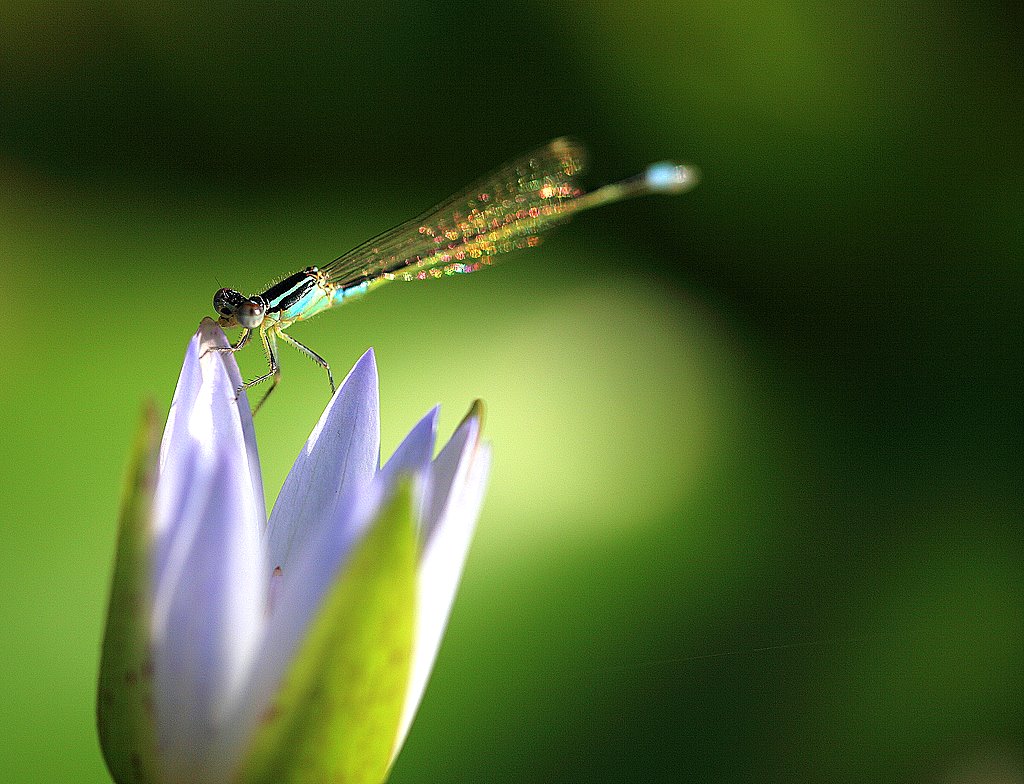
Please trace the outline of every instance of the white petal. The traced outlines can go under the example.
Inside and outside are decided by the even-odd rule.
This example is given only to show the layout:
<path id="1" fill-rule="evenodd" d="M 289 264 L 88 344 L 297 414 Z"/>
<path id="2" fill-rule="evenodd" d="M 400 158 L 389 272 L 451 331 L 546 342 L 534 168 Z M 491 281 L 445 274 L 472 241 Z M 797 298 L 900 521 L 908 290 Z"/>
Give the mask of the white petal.
<path id="1" fill-rule="evenodd" d="M 401 748 L 421 700 L 442 640 L 482 504 L 490 463 L 490 448 L 488 444 L 476 445 L 476 435 L 479 431 L 479 420 L 473 416 L 456 434 L 473 438 L 454 437 L 435 462 L 435 472 L 431 480 L 433 491 L 432 503 L 441 512 L 436 519 L 429 520 L 429 535 L 424 543 L 419 570 L 416 637 L 409 688 L 404 706 L 394 753 Z M 452 453 L 442 462 L 448 447 L 460 447 L 459 460 L 452 460 Z"/>
<path id="2" fill-rule="evenodd" d="M 430 462 L 433 452 L 439 406 L 435 406 L 414 426 L 379 473 L 378 480 L 389 484 L 400 474 L 413 474 L 423 470 Z"/>
<path id="3" fill-rule="evenodd" d="M 421 536 L 424 542 L 429 541 L 437 524 L 443 519 L 454 489 L 461 487 L 465 481 L 470 464 L 470 458 L 478 443 L 481 425 L 481 414 L 476 403 L 431 465 L 430 484 L 426 494 Z"/>
<path id="4" fill-rule="evenodd" d="M 414 490 L 416 514 L 417 520 L 421 520 L 425 494 L 429 485 L 428 480 L 434 446 L 439 406 L 435 406 L 416 424 L 375 478 L 375 482 L 381 485 L 384 493 L 389 494 L 389 489 L 400 475 L 412 476 L 418 485 Z"/>
<path id="5" fill-rule="evenodd" d="M 232 356 L 213 352 L 201 356 L 205 347 L 223 338 L 204 325 L 189 348 L 171 418 L 166 429 L 156 503 L 157 563 L 154 571 L 152 633 L 157 743 L 159 763 L 168 782 L 220 782 L 233 762 L 224 751 L 225 717 L 240 694 L 262 634 L 267 585 L 261 540 L 264 519 L 258 467 L 250 457 L 255 443 L 248 438 L 242 421 L 249 408 L 245 400 L 235 401 L 236 373 Z"/>
<path id="6" fill-rule="evenodd" d="M 380 441 L 377 372 L 372 349 L 362 356 L 342 383 L 313 431 L 285 481 L 268 523 L 268 568 L 282 567 L 286 581 L 290 571 L 289 558 L 330 521 L 335 524 L 344 517 L 343 510 L 352 505 L 370 484 L 378 467 Z"/>
<path id="7" fill-rule="evenodd" d="M 261 529 L 265 526 L 266 516 L 259 460 L 251 413 L 244 394 L 235 402 L 235 391 L 243 382 L 233 355 L 207 351 L 212 347 L 225 347 L 230 344 L 223 332 L 215 322 L 208 318 L 203 320 L 188 345 L 161 442 L 159 461 L 160 482 L 156 498 L 157 512 L 155 519 L 157 543 L 154 573 L 159 582 L 168 562 L 170 544 L 179 539 L 175 530 L 166 530 L 190 518 L 177 512 L 179 506 L 187 497 L 197 454 L 212 454 L 225 431 L 237 436 L 236 430 L 240 425 L 251 488 Z M 200 394 L 210 397 L 212 385 L 220 384 L 217 412 L 211 412 L 211 427 L 196 427 L 192 419 Z"/>
<path id="8" fill-rule="evenodd" d="M 341 516 L 333 523 L 320 527 L 304 540 L 301 547 L 292 554 L 287 565 L 273 579 L 274 601 L 267 620 L 265 636 L 261 643 L 253 670 L 232 722 L 239 732 L 241 742 L 249 737 L 259 719 L 266 711 L 310 623 L 321 606 L 324 596 L 335 581 L 347 558 L 377 514 L 384 497 L 382 485 L 373 482 L 348 506 L 338 512 Z"/>
<path id="9" fill-rule="evenodd" d="M 367 352 L 348 376 L 311 437 L 306 451 L 300 456 L 285 485 L 295 500 L 278 500 L 271 518 L 271 562 L 282 568 L 274 580 L 274 595 L 266 632 L 244 702 L 239 706 L 237 724 L 247 736 L 267 707 L 309 625 L 352 550 L 376 515 L 389 487 L 387 482 L 374 479 L 379 448 L 379 428 L 377 416 L 377 377 L 372 352 Z M 381 476 L 418 464 L 430 463 L 435 411 L 425 417 L 401 445 Z M 289 543 L 284 535 L 290 523 L 287 514 L 307 515 Z"/>
<path id="10" fill-rule="evenodd" d="M 169 461 L 173 462 L 178 457 L 182 444 L 187 444 L 190 440 L 187 434 L 188 413 L 193 406 L 202 384 L 202 374 L 199 359 L 204 348 L 200 346 L 206 332 L 204 322 L 188 343 L 182 369 L 175 390 L 160 446 L 159 469 L 162 471 Z M 224 345 L 228 344 L 225 336 Z"/>

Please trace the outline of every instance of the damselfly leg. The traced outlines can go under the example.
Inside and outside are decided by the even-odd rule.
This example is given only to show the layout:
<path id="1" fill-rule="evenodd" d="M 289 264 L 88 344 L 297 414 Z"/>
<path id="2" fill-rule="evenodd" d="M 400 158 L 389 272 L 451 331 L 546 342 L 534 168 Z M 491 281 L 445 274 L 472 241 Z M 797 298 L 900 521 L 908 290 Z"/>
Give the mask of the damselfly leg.
<path id="1" fill-rule="evenodd" d="M 248 343 L 252 330 L 244 329 L 241 333 L 237 342 L 236 343 L 225 347 L 215 346 L 208 348 L 207 351 L 212 351 L 220 353 L 233 353 L 240 350 Z"/>
<path id="2" fill-rule="evenodd" d="M 335 384 L 330 366 L 321 356 L 282 330 L 278 330 L 277 335 L 284 341 L 311 359 L 326 371 L 331 389 L 332 396 L 335 391 Z"/>
<path id="3" fill-rule="evenodd" d="M 275 338 L 279 331 L 271 327 L 271 329 L 260 329 L 260 335 L 269 364 L 268 372 L 261 376 L 252 380 L 244 382 L 236 391 L 236 396 L 240 395 L 242 391 L 268 380 L 272 382 L 270 387 L 253 409 L 253 416 L 257 413 L 277 386 L 280 379 L 280 369 Z"/>

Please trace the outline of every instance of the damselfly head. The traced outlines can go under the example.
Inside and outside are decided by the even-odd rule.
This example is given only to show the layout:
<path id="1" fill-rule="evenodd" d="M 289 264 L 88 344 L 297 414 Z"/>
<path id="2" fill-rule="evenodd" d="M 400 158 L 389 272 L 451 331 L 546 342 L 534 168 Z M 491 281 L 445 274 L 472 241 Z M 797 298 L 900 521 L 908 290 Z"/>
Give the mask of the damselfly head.
<path id="1" fill-rule="evenodd" d="M 222 288 L 214 295 L 213 304 L 219 316 L 218 322 L 221 327 L 226 328 L 241 327 L 245 329 L 255 329 L 261 326 L 265 317 L 267 308 L 265 301 L 259 296 L 248 298 L 234 289 Z"/>
<path id="2" fill-rule="evenodd" d="M 213 301 L 214 308 L 220 316 L 228 317 L 234 314 L 240 304 L 246 300 L 246 297 L 239 292 L 228 288 L 222 288 L 216 292 Z"/>
<path id="3" fill-rule="evenodd" d="M 218 321 L 221 326 L 227 328 L 238 326 L 236 315 L 239 307 L 248 299 L 238 291 L 226 288 L 222 288 L 215 293 L 213 304 L 215 310 L 220 317 Z"/>

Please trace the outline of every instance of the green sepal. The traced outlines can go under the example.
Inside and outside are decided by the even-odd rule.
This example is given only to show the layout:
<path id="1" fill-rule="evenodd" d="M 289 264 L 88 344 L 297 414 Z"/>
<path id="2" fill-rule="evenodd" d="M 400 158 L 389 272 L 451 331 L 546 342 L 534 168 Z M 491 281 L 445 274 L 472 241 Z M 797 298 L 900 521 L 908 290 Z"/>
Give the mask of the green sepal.
<path id="1" fill-rule="evenodd" d="M 340 571 L 303 641 L 274 701 L 259 725 L 241 768 L 239 784 L 310 784 L 328 781 L 349 784 L 379 784 L 386 779 L 410 676 L 415 620 L 417 547 L 414 524 L 411 483 L 405 480 L 398 488 Z"/>
<path id="2" fill-rule="evenodd" d="M 156 411 L 150 406 L 145 410 L 136 436 L 121 507 L 115 563 L 102 648 L 97 699 L 97 723 L 102 753 L 112 777 L 117 784 L 151 784 L 157 781 L 155 770 L 155 737 L 152 712 L 153 679 L 149 645 L 150 591 L 148 582 L 152 543 L 152 512 L 158 447 Z"/>

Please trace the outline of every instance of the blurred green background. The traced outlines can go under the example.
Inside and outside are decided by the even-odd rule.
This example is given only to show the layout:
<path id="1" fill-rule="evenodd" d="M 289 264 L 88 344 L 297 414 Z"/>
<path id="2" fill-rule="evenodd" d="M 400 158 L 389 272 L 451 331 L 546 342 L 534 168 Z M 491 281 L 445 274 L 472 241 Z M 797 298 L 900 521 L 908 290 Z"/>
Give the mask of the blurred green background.
<path id="1" fill-rule="evenodd" d="M 495 454 L 491 489 L 436 673 L 392 782 L 1022 781 L 1024 592 L 1020 489 L 1024 396 L 1021 350 L 1024 83 L 1015 4 L 792 2 L 623 2 L 265 5 L 7 1 L 0 8 L 0 274 L 6 327 L 0 405 L 2 511 L 0 769 L 5 782 L 106 782 L 93 724 L 94 684 L 124 462 L 143 400 L 168 406 L 186 342 L 221 284 L 253 292 L 280 274 L 323 261 L 436 201 L 506 159 L 564 133 L 590 143 L 593 184 L 632 173 L 650 161 L 672 157 L 700 164 L 704 182 L 686 197 L 641 200 L 580 217 L 541 246 L 485 273 L 423 285 L 395 285 L 293 332 L 331 361 L 339 378 L 366 347 L 375 346 L 380 369 L 385 457 L 428 406 L 441 401 L 445 438 L 475 396 L 486 399 Z M 286 350 L 283 385 L 256 422 L 270 499 L 328 398 L 320 370 Z M 249 376 L 262 368 L 255 348 L 240 359 Z"/>

